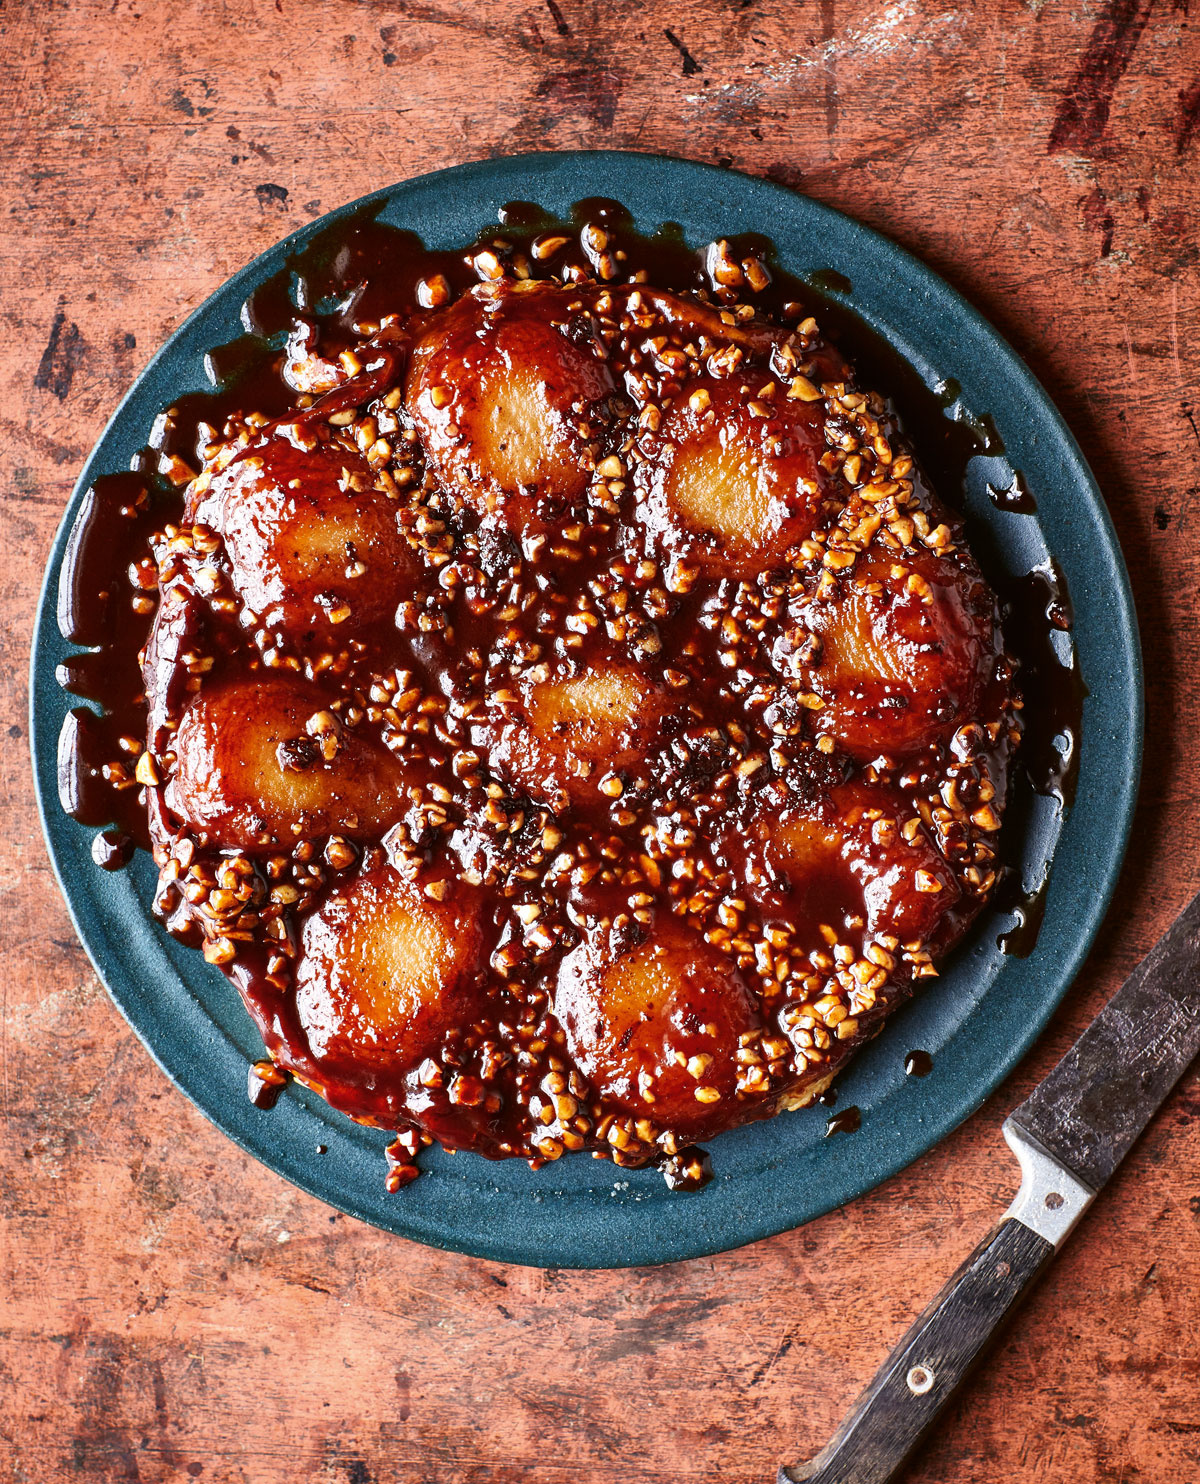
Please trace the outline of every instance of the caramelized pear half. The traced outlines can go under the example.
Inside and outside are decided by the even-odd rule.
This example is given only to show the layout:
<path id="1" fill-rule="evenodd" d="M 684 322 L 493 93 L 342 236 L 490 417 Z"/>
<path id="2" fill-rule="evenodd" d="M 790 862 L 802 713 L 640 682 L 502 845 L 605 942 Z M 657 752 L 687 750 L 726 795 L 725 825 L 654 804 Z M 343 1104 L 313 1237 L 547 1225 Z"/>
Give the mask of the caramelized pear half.
<path id="1" fill-rule="evenodd" d="M 185 709 L 175 737 L 176 767 L 165 791 L 167 806 L 189 827 L 226 845 L 247 849 L 293 844 L 299 839 L 335 833 L 361 839 L 385 832 L 402 810 L 404 771 L 384 745 L 341 728 L 320 689 L 296 676 L 252 673 L 206 685 Z"/>

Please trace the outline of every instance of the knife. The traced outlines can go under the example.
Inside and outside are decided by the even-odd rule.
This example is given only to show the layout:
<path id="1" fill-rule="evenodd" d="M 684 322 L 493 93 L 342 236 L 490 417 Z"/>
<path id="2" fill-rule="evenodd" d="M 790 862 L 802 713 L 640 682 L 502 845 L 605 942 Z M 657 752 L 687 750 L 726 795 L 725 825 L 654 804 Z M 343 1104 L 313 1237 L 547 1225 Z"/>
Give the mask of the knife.
<path id="1" fill-rule="evenodd" d="M 1018 1194 L 1007 1212 L 905 1334 L 827 1446 L 811 1462 L 778 1469 L 777 1484 L 885 1484 L 892 1482 L 1149 1122 L 1200 1050 L 1200 899 L 1197 895 L 1051 1072 L 1004 1122 L 1003 1135 L 1019 1161 L 1022 1178 Z"/>

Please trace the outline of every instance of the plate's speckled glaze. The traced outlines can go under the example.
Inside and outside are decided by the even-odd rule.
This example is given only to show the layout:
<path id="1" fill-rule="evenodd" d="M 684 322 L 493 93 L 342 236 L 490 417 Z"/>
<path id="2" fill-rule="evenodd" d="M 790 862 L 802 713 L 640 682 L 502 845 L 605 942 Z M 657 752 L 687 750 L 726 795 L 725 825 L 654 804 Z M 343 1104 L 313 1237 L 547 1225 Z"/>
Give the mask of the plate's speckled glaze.
<path id="1" fill-rule="evenodd" d="M 378 194 L 381 220 L 416 231 L 433 248 L 468 242 L 510 199 L 530 200 L 559 215 L 585 196 L 618 197 L 645 231 L 674 220 L 693 246 L 725 234 L 757 230 L 773 238 L 781 266 L 802 275 L 834 268 L 853 278 L 848 304 L 893 343 L 930 386 L 951 378 L 961 385 L 961 406 L 995 419 L 1007 456 L 974 458 L 968 472 L 967 518 L 1005 571 L 1022 573 L 1052 554 L 1066 576 L 1075 611 L 1074 642 L 1087 685 L 1077 800 L 1064 823 L 1048 800 L 1038 800 L 1024 839 L 1028 871 L 1054 859 L 1042 933 L 1030 958 L 1005 957 L 995 941 L 1011 918 L 989 910 L 931 988 L 895 1016 L 840 1080 L 838 1106 L 859 1105 L 861 1132 L 825 1139 L 827 1110 L 817 1107 L 723 1135 L 711 1145 L 716 1179 L 699 1195 L 672 1194 L 655 1170 L 625 1171 L 592 1159 L 565 1159 L 534 1174 L 520 1161 L 494 1164 L 468 1154 L 427 1153 L 422 1179 L 394 1196 L 383 1190 L 385 1133 L 359 1127 L 294 1086 L 270 1112 L 247 1102 L 246 1069 L 262 1048 L 232 986 L 197 953 L 170 941 L 149 912 L 155 872 L 145 856 L 116 876 L 97 869 L 90 856 L 91 832 L 60 812 L 56 786 L 56 736 L 72 700 L 55 684 L 55 666 L 69 651 L 54 621 L 58 576 L 67 534 L 91 478 L 127 467 L 161 407 L 182 391 L 205 386 L 204 352 L 240 334 L 239 311 L 249 291 L 310 236 L 362 202 L 314 222 L 236 274 L 184 324 L 153 359 L 117 411 L 82 472 L 50 557 L 32 653 L 31 734 L 36 782 L 48 846 L 79 935 L 113 997 L 167 1075 L 232 1139 L 286 1178 L 362 1220 L 430 1244 L 501 1260 L 546 1266 L 603 1267 L 662 1262 L 717 1252 L 793 1227 L 858 1196 L 923 1153 L 976 1108 L 1026 1052 L 1066 990 L 1089 948 L 1115 885 L 1137 790 L 1142 734 L 1142 682 L 1136 622 L 1123 561 L 1096 485 L 1069 431 L 1033 376 L 996 332 L 938 277 L 877 233 L 786 189 L 710 167 L 634 153 L 535 154 L 459 167 L 405 182 Z M 987 498 L 987 485 L 1008 483 L 1016 466 L 1037 499 L 1037 517 L 1002 512 Z M 921 1081 L 904 1075 L 904 1055 L 915 1046 L 933 1053 L 934 1071 Z"/>

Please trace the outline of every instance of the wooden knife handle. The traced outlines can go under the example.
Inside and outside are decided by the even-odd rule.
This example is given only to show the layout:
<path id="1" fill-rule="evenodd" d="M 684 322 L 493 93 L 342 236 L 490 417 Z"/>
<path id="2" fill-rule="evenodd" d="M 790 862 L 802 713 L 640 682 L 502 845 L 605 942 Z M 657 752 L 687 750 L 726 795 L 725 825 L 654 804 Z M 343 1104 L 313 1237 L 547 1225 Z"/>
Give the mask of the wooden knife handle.
<path id="1" fill-rule="evenodd" d="M 776 1484 L 890 1484 L 929 1429 L 1054 1255 L 1054 1245 L 1011 1216 L 1005 1220 L 981 1243 L 900 1341 L 829 1444 L 810 1463 L 780 1468 Z"/>

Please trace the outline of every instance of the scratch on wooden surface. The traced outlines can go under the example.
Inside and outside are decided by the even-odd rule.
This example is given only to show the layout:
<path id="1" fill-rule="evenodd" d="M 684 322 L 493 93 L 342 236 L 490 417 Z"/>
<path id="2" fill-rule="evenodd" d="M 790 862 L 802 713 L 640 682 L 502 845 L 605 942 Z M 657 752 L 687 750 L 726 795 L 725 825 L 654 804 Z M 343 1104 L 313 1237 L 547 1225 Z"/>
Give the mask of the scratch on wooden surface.
<path id="1" fill-rule="evenodd" d="M 953 8 L 921 14 L 914 0 L 904 0 L 875 11 L 836 0 L 819 0 L 820 34 L 807 39 L 807 45 L 800 46 L 800 37 L 773 57 L 752 64 L 753 72 L 772 82 L 791 82 L 814 70 L 826 70 L 830 60 L 859 64 L 883 61 L 900 53 L 944 46 L 955 33 L 966 30 L 969 18 Z M 856 14 L 863 17 L 860 25 L 852 19 Z M 839 28 L 839 6 L 844 24 Z"/>
<path id="2" fill-rule="evenodd" d="M 1152 0 L 1110 0 L 1092 32 L 1078 68 L 1059 106 L 1049 140 L 1049 152 L 1070 149 L 1080 153 L 1089 153 L 1099 145 L 1108 121 L 1116 88 L 1128 67 L 1153 9 Z"/>
<path id="3" fill-rule="evenodd" d="M 836 49 L 833 44 L 836 32 L 835 11 L 835 0 L 820 0 L 820 9 L 822 52 L 824 57 L 823 102 L 826 137 L 832 154 L 832 142 L 836 132 L 838 116 L 837 58 Z"/>
<path id="4" fill-rule="evenodd" d="M 611 129 L 621 99 L 623 74 L 619 67 L 604 68 L 590 64 L 552 73 L 539 81 L 534 95 L 551 106 L 553 117 L 569 114 L 582 115 L 603 130 Z"/>
<path id="5" fill-rule="evenodd" d="M 1182 155 L 1191 141 L 1200 125 L 1200 77 L 1187 88 L 1179 93 L 1179 108 L 1173 131 L 1177 155 Z"/>
<path id="6" fill-rule="evenodd" d="M 0 1073 L 2 1073 L 3 1117 L 6 1125 L 10 1117 L 11 1105 L 9 1079 L 8 1012 L 8 987 L 6 979 L 0 989 Z"/>
<path id="7" fill-rule="evenodd" d="M 60 401 L 64 401 L 69 394 L 76 369 L 83 351 L 83 345 L 78 327 L 74 322 L 68 323 L 61 299 L 54 317 L 46 344 L 32 382 L 36 388 L 50 392 Z"/>
<path id="8" fill-rule="evenodd" d="M 671 28 L 664 28 L 663 35 L 675 50 L 680 54 L 682 75 L 686 77 L 690 77 L 704 70 L 702 66 Z"/>
<path id="9" fill-rule="evenodd" d="M 1200 450 L 1200 427 L 1197 422 L 1195 411 L 1192 406 L 1185 402 L 1181 406 L 1181 410 L 1184 417 L 1189 424 L 1198 448 Z"/>
<path id="10" fill-rule="evenodd" d="M 551 16 L 558 34 L 565 37 L 572 34 L 571 29 L 565 19 L 561 9 L 555 0 L 544 0 Z"/>
<path id="11" fill-rule="evenodd" d="M 1111 251 L 1115 229 L 1115 218 L 1104 191 L 1097 186 L 1081 201 L 1080 206 L 1086 224 L 1091 228 L 1102 233 L 1099 254 L 1101 259 L 1108 257 Z"/>
<path id="12" fill-rule="evenodd" d="M 785 1357 L 791 1349 L 794 1343 L 794 1336 L 789 1333 L 779 1343 L 768 1358 L 755 1368 L 747 1384 L 752 1388 L 759 1384 L 781 1359 Z"/>
<path id="13" fill-rule="evenodd" d="M 1178 309 L 1178 280 L 1173 278 L 1171 282 L 1171 308 L 1170 331 L 1173 362 L 1175 377 L 1175 385 L 1178 390 L 1182 391 L 1186 383 L 1179 350 Z"/>

